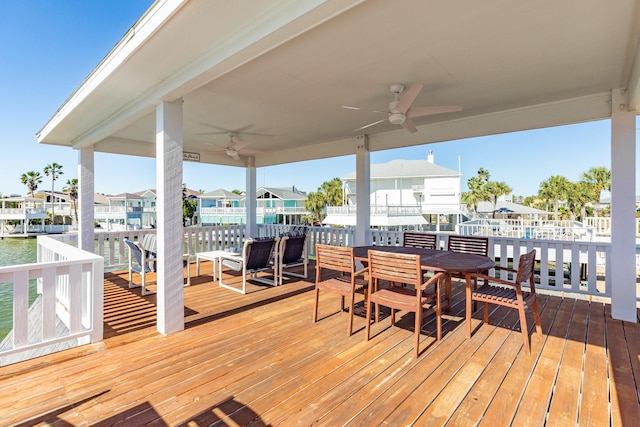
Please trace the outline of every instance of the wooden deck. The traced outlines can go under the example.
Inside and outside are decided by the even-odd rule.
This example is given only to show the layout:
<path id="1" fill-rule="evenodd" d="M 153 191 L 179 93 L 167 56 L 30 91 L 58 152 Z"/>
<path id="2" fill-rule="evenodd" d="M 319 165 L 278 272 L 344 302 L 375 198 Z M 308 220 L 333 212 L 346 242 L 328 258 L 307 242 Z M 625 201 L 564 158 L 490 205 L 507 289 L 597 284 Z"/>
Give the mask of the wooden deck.
<path id="1" fill-rule="evenodd" d="M 295 280 L 278 287 L 249 285 L 250 294 L 240 295 L 212 284 L 210 263 L 203 263 L 202 275 L 192 279 L 192 286 L 185 289 L 185 331 L 164 337 L 155 331 L 155 296 L 141 297 L 139 291 L 126 289 L 126 273 L 105 275 L 105 341 L 0 368 L 0 425 L 139 425 L 236 426 L 349 425 L 432 426 L 441 425 L 594 426 L 636 426 L 640 419 L 638 387 L 640 380 L 640 325 L 611 320 L 608 305 L 541 295 L 543 338 L 532 335 L 532 355 L 524 354 L 515 310 L 497 309 L 491 313 L 491 325 L 480 325 L 482 309 L 475 314 L 475 332 L 471 339 L 464 339 L 464 286 L 454 283 L 454 305 L 443 321 L 443 339 L 436 343 L 434 315 L 427 315 L 419 360 L 413 358 L 412 314 L 404 317 L 398 327 L 390 328 L 388 318 L 372 328 L 372 341 L 364 341 L 364 318 L 356 316 L 354 336 L 347 337 L 347 314 L 339 312 L 339 296 L 321 297 L 320 322 L 312 324 L 313 280 Z"/>

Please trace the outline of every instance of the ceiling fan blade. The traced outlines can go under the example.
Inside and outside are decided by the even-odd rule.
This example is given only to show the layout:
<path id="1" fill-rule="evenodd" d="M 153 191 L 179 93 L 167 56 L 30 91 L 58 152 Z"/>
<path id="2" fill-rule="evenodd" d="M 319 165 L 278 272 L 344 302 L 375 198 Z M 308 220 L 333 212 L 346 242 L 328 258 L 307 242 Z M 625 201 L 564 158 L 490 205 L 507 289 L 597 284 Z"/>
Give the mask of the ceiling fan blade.
<path id="1" fill-rule="evenodd" d="M 233 146 L 234 150 L 239 151 L 248 146 L 249 144 L 250 146 L 250 142 L 245 141 L 243 142 L 236 142 Z"/>
<path id="2" fill-rule="evenodd" d="M 389 119 L 385 118 L 366 125 L 361 127 L 354 130 L 354 132 L 357 131 L 362 130 L 380 123 L 384 122 L 388 120 Z"/>
<path id="3" fill-rule="evenodd" d="M 240 159 L 239 154 L 237 151 L 235 151 L 231 153 L 227 152 L 227 155 L 228 153 L 230 157 L 237 161 L 238 160 Z"/>
<path id="4" fill-rule="evenodd" d="M 436 114 L 460 111 L 464 108 L 461 106 L 454 105 L 450 106 L 446 106 L 424 107 L 418 107 L 410 108 L 405 115 L 409 118 L 414 117 L 418 117 Z"/>
<path id="5" fill-rule="evenodd" d="M 342 108 L 347 109 L 359 111 L 370 112 L 385 114 L 388 114 L 388 112 L 376 110 L 372 110 L 364 109 L 359 107 L 351 106 L 342 106 Z"/>
<path id="6" fill-rule="evenodd" d="M 417 132 L 417 129 L 412 121 L 408 118 L 402 123 L 402 126 L 410 132 L 413 133 Z"/>
<path id="7" fill-rule="evenodd" d="M 394 109 L 404 114 L 406 114 L 407 111 L 411 106 L 419 93 L 422 89 L 423 85 L 418 83 L 414 83 L 401 98 Z"/>

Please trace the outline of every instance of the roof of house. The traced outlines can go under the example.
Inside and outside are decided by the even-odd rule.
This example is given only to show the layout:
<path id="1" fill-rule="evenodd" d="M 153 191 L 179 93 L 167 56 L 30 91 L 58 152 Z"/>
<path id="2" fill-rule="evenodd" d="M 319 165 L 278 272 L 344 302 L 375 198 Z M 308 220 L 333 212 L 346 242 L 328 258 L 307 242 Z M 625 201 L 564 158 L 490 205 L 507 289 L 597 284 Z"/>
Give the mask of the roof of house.
<path id="1" fill-rule="evenodd" d="M 243 196 L 221 188 L 215 190 L 198 195 L 199 198 L 206 198 L 227 199 L 232 199 L 237 200 L 242 198 Z"/>
<path id="2" fill-rule="evenodd" d="M 270 193 L 277 198 L 284 200 L 305 200 L 307 194 L 298 190 L 294 187 L 279 188 L 269 187 L 262 187 L 257 190 L 256 195 L 259 198 L 267 193 Z"/>
<path id="3" fill-rule="evenodd" d="M 156 189 L 148 189 L 132 193 L 138 196 L 145 197 L 147 193 L 151 193 L 155 196 L 157 194 Z M 186 196 L 187 198 L 191 198 L 198 197 L 201 193 L 198 191 L 186 188 Z"/>
<path id="4" fill-rule="evenodd" d="M 422 160 L 411 160 L 397 159 L 386 163 L 380 164 L 372 164 L 370 168 L 370 175 L 371 179 L 382 179 L 423 177 L 459 176 L 458 172 L 435 164 L 426 159 Z M 356 180 L 356 172 L 354 171 L 340 178 L 343 180 Z"/>

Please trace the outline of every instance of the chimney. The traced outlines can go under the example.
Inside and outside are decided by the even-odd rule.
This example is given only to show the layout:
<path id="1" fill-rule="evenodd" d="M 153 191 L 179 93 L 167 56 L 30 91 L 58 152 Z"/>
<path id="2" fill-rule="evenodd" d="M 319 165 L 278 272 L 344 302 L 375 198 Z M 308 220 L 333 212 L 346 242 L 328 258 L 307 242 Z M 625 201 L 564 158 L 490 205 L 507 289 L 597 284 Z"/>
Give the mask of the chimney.
<path id="1" fill-rule="evenodd" d="M 432 149 L 431 151 L 430 149 L 427 157 L 427 161 L 432 164 L 434 163 L 434 157 Z"/>

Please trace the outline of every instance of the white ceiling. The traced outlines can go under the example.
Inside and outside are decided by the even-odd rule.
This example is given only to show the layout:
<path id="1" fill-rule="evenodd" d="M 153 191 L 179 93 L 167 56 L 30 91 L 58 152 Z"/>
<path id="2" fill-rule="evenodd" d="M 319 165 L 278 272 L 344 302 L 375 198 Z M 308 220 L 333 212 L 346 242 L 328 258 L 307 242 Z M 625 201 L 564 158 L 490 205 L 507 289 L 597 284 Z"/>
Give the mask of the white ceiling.
<path id="1" fill-rule="evenodd" d="M 255 155 L 256 167 L 355 153 L 355 134 L 367 132 L 371 151 L 610 117 L 611 90 L 628 88 L 630 110 L 640 109 L 640 0 L 552 0 L 518 1 L 354 0 L 304 1 L 297 0 L 173 1 L 157 1 L 37 135 L 40 142 L 80 148 L 93 145 L 96 151 L 151 156 L 155 153 L 155 106 L 160 102 L 183 98 L 184 151 L 200 153 L 200 162 L 245 166 L 244 158 L 237 162 L 218 150 L 229 141 L 225 131 L 240 131 L 238 140 L 250 142 L 249 148 L 264 152 Z M 387 122 L 354 133 L 356 128 L 385 117 L 377 113 L 342 109 L 343 104 L 384 111 L 393 98 L 388 85 L 399 82 L 408 87 L 415 82 L 425 85 L 413 106 L 463 105 L 463 111 L 413 119 L 419 130 L 414 134 Z"/>

